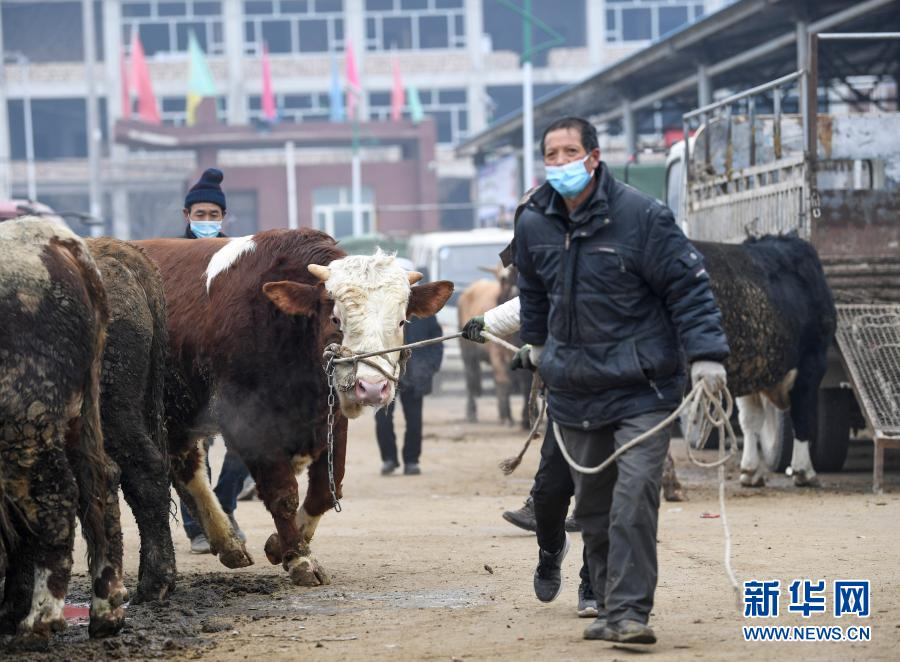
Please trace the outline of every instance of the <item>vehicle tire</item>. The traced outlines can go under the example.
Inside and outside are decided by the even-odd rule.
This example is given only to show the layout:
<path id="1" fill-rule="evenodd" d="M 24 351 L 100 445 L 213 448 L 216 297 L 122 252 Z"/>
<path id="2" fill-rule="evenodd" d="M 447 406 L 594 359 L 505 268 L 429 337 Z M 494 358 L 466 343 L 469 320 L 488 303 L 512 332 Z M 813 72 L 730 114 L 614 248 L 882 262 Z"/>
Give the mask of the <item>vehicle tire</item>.
<path id="1" fill-rule="evenodd" d="M 841 470 L 847 457 L 850 434 L 850 412 L 852 393 L 849 389 L 835 388 L 819 389 L 818 398 L 817 436 L 810 444 L 811 457 L 814 468 L 820 472 L 835 472 Z"/>
<path id="2" fill-rule="evenodd" d="M 767 454 L 763 448 L 764 460 L 773 473 L 782 473 L 790 466 L 793 450 L 794 434 L 792 422 L 789 411 L 776 410 L 776 437 L 773 449 Z"/>

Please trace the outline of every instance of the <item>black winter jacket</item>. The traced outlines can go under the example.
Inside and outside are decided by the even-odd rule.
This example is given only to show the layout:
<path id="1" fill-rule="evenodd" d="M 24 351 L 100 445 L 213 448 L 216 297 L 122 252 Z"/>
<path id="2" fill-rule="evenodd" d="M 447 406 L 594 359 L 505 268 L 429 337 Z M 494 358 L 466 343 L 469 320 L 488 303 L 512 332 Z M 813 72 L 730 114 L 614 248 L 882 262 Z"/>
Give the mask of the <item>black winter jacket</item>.
<path id="1" fill-rule="evenodd" d="M 562 425 L 590 430 L 642 413 L 676 408 L 684 389 L 684 360 L 724 360 L 729 353 L 719 311 L 710 289 L 702 256 L 679 229 L 670 210 L 658 201 L 612 178 L 605 163 L 600 165 L 595 193 L 569 216 L 562 198 L 546 183 L 535 191 L 516 223 L 513 256 L 519 271 L 522 341 L 544 346 L 538 370 L 548 387 L 550 416 Z"/>
<path id="2" fill-rule="evenodd" d="M 440 370 L 443 354 L 443 343 L 439 343 L 414 349 L 399 382 L 400 388 L 404 393 L 421 397 L 432 392 L 432 377 Z M 404 327 L 404 344 L 440 337 L 443 332 L 435 316 L 430 316 L 425 318 L 413 318 Z"/>

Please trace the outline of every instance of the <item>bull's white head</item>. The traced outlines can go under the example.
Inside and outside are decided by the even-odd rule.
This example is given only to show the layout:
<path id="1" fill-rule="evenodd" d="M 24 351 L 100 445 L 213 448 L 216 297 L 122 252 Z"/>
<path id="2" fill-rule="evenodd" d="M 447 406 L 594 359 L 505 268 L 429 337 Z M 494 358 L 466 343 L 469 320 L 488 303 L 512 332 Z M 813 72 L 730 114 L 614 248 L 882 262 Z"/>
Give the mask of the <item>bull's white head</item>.
<path id="1" fill-rule="evenodd" d="M 405 271 L 396 261 L 394 256 L 377 251 L 374 256 L 350 256 L 333 261 L 327 265 L 309 265 L 308 270 L 322 282 L 329 297 L 333 302 L 332 322 L 340 329 L 343 337 L 341 345 L 355 355 L 400 346 L 404 341 L 403 327 L 410 316 L 427 317 L 439 311 L 452 294 L 453 284 L 445 280 L 412 287 L 422 276 L 418 273 Z M 364 406 L 384 407 L 395 397 L 395 380 L 399 378 L 399 352 L 369 358 L 364 362 L 337 364 L 335 375 L 342 412 L 350 419 L 360 415 Z M 285 282 L 265 284 L 264 290 L 268 297 L 285 312 L 290 312 L 294 296 L 292 287 Z"/>

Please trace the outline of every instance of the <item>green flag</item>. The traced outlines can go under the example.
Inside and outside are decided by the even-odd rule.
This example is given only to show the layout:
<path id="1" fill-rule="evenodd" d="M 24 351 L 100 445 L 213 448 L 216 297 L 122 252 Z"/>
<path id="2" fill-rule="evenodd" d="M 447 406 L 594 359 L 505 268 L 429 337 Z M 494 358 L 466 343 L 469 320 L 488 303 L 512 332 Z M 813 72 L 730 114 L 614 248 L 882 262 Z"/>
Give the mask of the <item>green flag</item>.
<path id="1" fill-rule="evenodd" d="M 415 123 L 419 123 L 423 118 L 424 114 L 418 91 L 415 85 L 408 85 L 407 92 L 407 101 L 410 113 L 411 120 Z"/>
<path id="2" fill-rule="evenodd" d="M 189 34 L 189 43 L 188 47 L 190 62 L 190 74 L 186 104 L 188 125 L 194 125 L 196 118 L 196 110 L 203 98 L 216 96 L 218 91 L 206 61 L 204 53 L 192 30 Z"/>

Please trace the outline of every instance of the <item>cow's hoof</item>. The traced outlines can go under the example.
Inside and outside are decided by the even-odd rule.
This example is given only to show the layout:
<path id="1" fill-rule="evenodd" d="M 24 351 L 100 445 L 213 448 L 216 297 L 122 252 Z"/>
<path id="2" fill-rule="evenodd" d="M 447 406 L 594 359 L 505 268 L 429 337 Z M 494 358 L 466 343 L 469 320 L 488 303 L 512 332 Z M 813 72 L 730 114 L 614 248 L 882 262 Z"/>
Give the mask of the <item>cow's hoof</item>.
<path id="1" fill-rule="evenodd" d="M 101 638 L 111 636 L 117 634 L 124 624 L 125 615 L 123 606 L 119 606 L 101 615 L 91 615 L 89 623 L 89 634 L 90 638 Z"/>
<path id="2" fill-rule="evenodd" d="M 303 586 L 310 586 L 327 585 L 331 583 L 330 578 L 321 564 L 309 555 L 308 557 L 299 557 L 293 562 L 289 570 L 291 580 L 294 585 Z"/>
<path id="3" fill-rule="evenodd" d="M 218 557 L 221 563 L 229 569 L 233 569 L 251 566 L 254 562 L 251 556 L 246 550 L 245 546 L 235 538 L 237 546 L 219 553 Z"/>
<path id="4" fill-rule="evenodd" d="M 131 599 L 131 604 L 141 604 L 158 601 L 162 601 L 168 598 L 171 593 L 175 590 L 175 572 L 170 573 L 165 573 L 163 577 L 154 576 L 148 579 L 146 575 L 139 583 L 135 596 Z"/>
<path id="5" fill-rule="evenodd" d="M 270 535 L 265 544 L 264 551 L 269 562 L 273 565 L 277 565 L 281 563 L 283 558 L 283 552 L 281 546 L 280 538 L 277 532 Z"/>
<path id="6" fill-rule="evenodd" d="M 755 488 L 764 487 L 766 482 L 763 474 L 759 472 L 755 472 L 752 474 L 748 472 L 741 472 L 740 481 L 741 486 L 746 487 Z"/>
<path id="7" fill-rule="evenodd" d="M 664 488 L 664 499 L 668 502 L 680 502 L 687 501 L 687 497 L 684 489 L 680 486 L 673 488 Z"/>
<path id="8" fill-rule="evenodd" d="M 790 474 L 796 487 L 820 487 L 820 482 L 816 474 L 809 475 L 806 471 L 794 471 Z"/>

